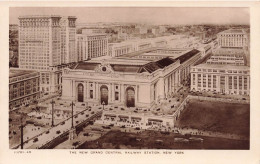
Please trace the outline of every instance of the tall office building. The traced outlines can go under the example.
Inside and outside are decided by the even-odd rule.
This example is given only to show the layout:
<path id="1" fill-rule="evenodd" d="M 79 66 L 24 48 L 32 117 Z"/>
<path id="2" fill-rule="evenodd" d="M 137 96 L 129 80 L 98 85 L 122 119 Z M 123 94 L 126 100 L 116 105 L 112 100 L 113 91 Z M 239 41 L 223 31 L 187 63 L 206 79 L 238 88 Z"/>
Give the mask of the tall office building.
<path id="1" fill-rule="evenodd" d="M 60 65 L 71 61 L 75 62 L 75 59 L 71 59 L 75 50 L 75 45 L 76 43 L 75 38 L 76 32 L 75 27 L 75 23 L 76 17 L 71 17 L 63 18 L 63 23 L 61 23 L 61 16 L 36 16 L 23 16 L 19 17 L 20 22 L 19 27 L 19 68 L 24 69 L 31 70 L 35 70 L 40 72 L 40 90 L 43 92 L 58 92 L 61 88 L 61 76 L 62 68 Z"/>
<path id="2" fill-rule="evenodd" d="M 70 17 L 62 17 L 61 20 L 61 64 L 71 63 L 73 62 L 77 62 L 76 47 L 76 24 L 75 26 L 76 20 L 77 18 L 73 16 L 68 16 Z"/>

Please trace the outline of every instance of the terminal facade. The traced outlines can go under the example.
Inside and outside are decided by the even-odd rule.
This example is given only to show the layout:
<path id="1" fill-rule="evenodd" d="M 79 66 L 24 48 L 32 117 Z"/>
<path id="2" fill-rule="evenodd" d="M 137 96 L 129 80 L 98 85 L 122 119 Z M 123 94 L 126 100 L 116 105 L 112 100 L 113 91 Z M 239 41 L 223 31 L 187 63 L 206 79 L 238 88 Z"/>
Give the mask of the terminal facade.
<path id="1" fill-rule="evenodd" d="M 85 62 L 81 62 L 73 67 L 64 69 L 63 74 L 63 83 L 62 98 L 65 100 L 71 100 L 79 102 L 91 102 L 97 104 L 110 104 L 131 107 L 150 107 L 168 97 L 182 85 L 184 81 L 188 79 L 190 74 L 190 68 L 196 61 L 200 59 L 201 55 L 200 51 L 193 49 L 176 54 L 172 53 L 156 53 L 155 55 L 156 50 L 145 53 L 128 55 L 128 56 L 117 58 L 112 58 L 100 61 L 101 60 L 92 60 Z M 175 50 L 166 50 L 170 52 Z M 148 55 L 150 58 L 146 58 Z"/>

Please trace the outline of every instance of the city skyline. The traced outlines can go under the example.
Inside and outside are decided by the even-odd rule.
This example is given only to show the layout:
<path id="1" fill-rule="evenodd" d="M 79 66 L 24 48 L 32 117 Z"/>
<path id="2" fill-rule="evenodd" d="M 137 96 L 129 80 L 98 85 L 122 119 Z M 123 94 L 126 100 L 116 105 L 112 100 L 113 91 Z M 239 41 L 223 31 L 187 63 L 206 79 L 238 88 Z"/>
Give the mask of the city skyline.
<path id="1" fill-rule="evenodd" d="M 208 8 L 199 7 L 195 8 L 181 7 L 165 7 L 162 11 L 162 7 L 97 7 L 74 7 L 70 8 L 66 7 L 33 7 L 28 8 L 20 7 L 11 7 L 9 16 L 10 20 L 9 24 L 18 24 L 18 17 L 24 15 L 50 15 L 73 16 L 77 16 L 77 23 L 95 23 L 99 22 L 110 23 L 114 22 L 125 23 L 157 24 L 155 25 L 162 24 L 183 25 L 190 24 L 250 24 L 249 13 L 249 8 L 230 8 L 226 7 Z"/>

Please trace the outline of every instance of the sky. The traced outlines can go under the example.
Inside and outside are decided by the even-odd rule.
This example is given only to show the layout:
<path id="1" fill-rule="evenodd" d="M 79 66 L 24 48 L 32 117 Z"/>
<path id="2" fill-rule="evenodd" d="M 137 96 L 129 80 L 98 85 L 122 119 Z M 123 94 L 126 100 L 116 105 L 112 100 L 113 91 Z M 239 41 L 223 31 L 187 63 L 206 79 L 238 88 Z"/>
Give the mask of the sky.
<path id="1" fill-rule="evenodd" d="M 194 7 L 133 7 L 10 7 L 9 16 L 10 24 L 18 24 L 18 17 L 24 15 L 50 15 L 73 16 L 77 16 L 77 23 L 84 23 L 107 22 L 122 22 L 152 24 L 173 24 L 177 25 L 190 24 L 249 24 L 250 20 L 249 8 L 236 8 L 220 7 L 216 8 L 204 7 L 203 8 L 199 7 L 196 8 Z"/>

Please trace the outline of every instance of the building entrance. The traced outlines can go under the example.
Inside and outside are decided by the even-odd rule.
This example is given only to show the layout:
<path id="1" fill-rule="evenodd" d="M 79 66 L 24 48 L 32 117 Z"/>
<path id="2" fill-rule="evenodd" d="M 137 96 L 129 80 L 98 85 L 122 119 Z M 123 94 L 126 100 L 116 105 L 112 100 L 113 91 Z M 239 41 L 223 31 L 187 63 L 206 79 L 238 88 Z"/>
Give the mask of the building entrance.
<path id="1" fill-rule="evenodd" d="M 104 102 L 106 106 L 108 103 L 108 87 L 104 85 L 102 85 L 100 89 L 100 94 L 101 92 L 100 96 L 101 94 L 101 98 L 100 101 L 101 99 L 100 103 L 102 104 Z"/>
<path id="2" fill-rule="evenodd" d="M 81 84 L 79 84 L 78 87 L 78 102 L 83 102 L 84 96 L 83 89 L 84 91 L 84 86 Z"/>
<path id="3" fill-rule="evenodd" d="M 135 93 L 134 88 L 130 87 L 128 89 L 127 87 L 126 94 L 126 106 L 129 107 L 135 107 Z"/>

